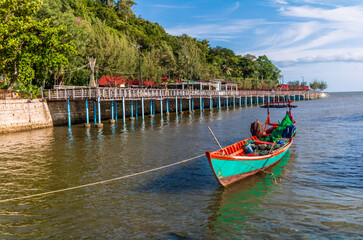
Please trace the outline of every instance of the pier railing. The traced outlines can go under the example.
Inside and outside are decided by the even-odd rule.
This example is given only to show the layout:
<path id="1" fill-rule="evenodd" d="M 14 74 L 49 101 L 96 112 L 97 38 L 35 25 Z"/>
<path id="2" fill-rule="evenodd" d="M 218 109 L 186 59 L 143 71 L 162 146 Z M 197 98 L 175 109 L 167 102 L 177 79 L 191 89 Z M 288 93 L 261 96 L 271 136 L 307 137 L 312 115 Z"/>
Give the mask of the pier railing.
<path id="1" fill-rule="evenodd" d="M 145 89 L 123 88 L 97 87 L 61 86 L 54 89 L 42 89 L 42 97 L 51 100 L 68 100 L 95 99 L 99 98 L 103 100 L 115 100 L 124 98 L 127 99 L 139 99 L 143 98 L 148 99 L 179 98 L 194 98 L 199 97 L 206 98 L 222 96 L 223 97 L 237 97 L 266 96 L 307 95 L 309 91 L 268 91 L 252 90 L 230 91 L 200 90 L 162 89 Z M 315 94 L 316 92 L 310 90 L 309 94 Z"/>

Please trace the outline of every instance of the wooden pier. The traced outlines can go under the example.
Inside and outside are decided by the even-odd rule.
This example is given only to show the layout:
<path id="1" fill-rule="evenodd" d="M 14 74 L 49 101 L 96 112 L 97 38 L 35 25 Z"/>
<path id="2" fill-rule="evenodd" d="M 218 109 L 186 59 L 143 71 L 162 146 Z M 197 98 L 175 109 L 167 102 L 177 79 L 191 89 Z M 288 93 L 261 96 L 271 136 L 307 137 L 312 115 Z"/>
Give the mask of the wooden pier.
<path id="1" fill-rule="evenodd" d="M 147 89 L 125 88 L 101 87 L 82 87 L 65 86 L 54 89 L 46 89 L 42 90 L 42 97 L 51 100 L 63 100 L 61 101 L 70 100 L 101 99 L 101 101 L 114 100 L 122 100 L 120 99 L 130 100 L 151 99 L 156 100 L 179 97 L 178 98 L 186 99 L 200 97 L 204 98 L 217 97 L 228 98 L 233 97 L 267 97 L 298 96 L 306 96 L 304 99 L 308 96 L 315 99 L 318 98 L 318 92 L 314 91 L 273 91 L 251 90 L 230 90 L 226 91 L 204 90 L 197 90 L 173 89 L 169 90 L 165 89 Z"/>
<path id="2" fill-rule="evenodd" d="M 191 114 L 198 108 L 200 111 L 226 108 L 240 106 L 247 106 L 263 104 L 267 102 L 274 102 L 291 100 L 295 101 L 310 100 L 319 98 L 319 93 L 315 91 L 272 91 L 250 90 L 225 90 L 221 91 L 211 90 L 173 89 L 152 89 L 130 88 L 94 87 L 59 86 L 54 89 L 46 89 L 42 90 L 42 98 L 50 102 L 66 102 L 66 117 L 70 128 L 72 123 L 78 122 L 81 120 L 72 121 L 72 114 L 80 108 L 84 109 L 84 122 L 86 127 L 90 127 L 90 115 L 93 115 L 94 123 L 96 127 L 103 128 L 102 120 L 109 119 L 111 124 L 115 124 L 118 117 L 118 112 L 122 117 L 124 125 L 127 117 L 130 121 L 135 121 L 140 116 L 143 121 L 146 115 L 152 118 L 158 113 L 162 119 L 164 114 L 168 116 L 170 113 L 181 114 L 186 111 Z M 77 103 L 72 108 L 79 108 L 71 112 L 71 102 Z M 74 115 L 80 116 L 79 113 Z"/>

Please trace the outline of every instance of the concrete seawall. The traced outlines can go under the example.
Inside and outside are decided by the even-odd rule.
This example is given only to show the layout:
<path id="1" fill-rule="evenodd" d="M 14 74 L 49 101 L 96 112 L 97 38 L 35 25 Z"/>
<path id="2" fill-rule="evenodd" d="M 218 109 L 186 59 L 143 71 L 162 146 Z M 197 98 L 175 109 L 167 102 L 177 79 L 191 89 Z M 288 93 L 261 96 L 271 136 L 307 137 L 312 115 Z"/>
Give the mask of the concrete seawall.
<path id="1" fill-rule="evenodd" d="M 19 100 L 0 100 L 0 133 L 14 132 L 35 129 L 39 128 L 52 127 L 53 123 L 49 109 L 47 103 L 37 99 L 30 100 L 24 99 Z"/>

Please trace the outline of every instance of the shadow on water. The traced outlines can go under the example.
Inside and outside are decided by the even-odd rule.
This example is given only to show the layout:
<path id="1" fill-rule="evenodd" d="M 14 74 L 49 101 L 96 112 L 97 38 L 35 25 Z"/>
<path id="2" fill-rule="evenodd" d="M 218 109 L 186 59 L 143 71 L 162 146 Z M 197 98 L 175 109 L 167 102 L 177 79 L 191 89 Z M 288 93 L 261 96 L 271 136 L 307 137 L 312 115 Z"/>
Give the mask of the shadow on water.
<path id="1" fill-rule="evenodd" d="M 268 201 L 269 195 L 275 191 L 279 186 L 270 175 L 262 172 L 248 178 L 243 181 L 234 184 L 226 188 L 221 187 L 216 190 L 215 195 L 215 200 L 209 205 L 208 209 L 211 210 L 212 214 L 208 219 L 209 220 L 208 227 L 211 235 L 215 237 L 224 237 L 228 238 L 233 237 L 243 237 L 244 231 L 256 229 L 249 221 L 254 215 L 266 210 L 258 205 L 264 202 Z M 290 158 L 290 151 L 288 151 L 278 164 L 266 170 L 272 172 L 277 177 L 284 175 L 284 166 L 287 165 Z"/>
<path id="2" fill-rule="evenodd" d="M 162 192 L 166 193 L 177 192 L 186 192 L 196 190 L 207 190 L 217 185 L 216 181 L 211 171 L 207 160 L 205 156 L 204 156 L 191 162 L 177 166 L 171 169 L 166 170 L 164 175 L 160 173 L 155 174 L 155 178 L 151 179 L 144 184 L 138 187 L 133 191 L 144 192 Z"/>

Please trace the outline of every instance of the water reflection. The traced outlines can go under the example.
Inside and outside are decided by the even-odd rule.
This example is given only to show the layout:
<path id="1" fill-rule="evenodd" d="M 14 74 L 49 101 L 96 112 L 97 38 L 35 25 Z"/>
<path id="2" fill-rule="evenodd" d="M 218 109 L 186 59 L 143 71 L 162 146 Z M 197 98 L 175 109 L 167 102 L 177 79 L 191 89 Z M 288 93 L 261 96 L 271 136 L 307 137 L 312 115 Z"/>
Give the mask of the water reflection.
<path id="1" fill-rule="evenodd" d="M 244 237 L 244 231 L 259 231 L 249 220 L 257 214 L 264 214 L 258 212 L 265 211 L 265 209 L 260 207 L 260 203 L 268 201 L 269 195 L 274 189 L 279 187 L 270 176 L 264 173 L 260 173 L 246 179 L 246 180 L 232 185 L 226 188 L 220 188 L 216 194 L 216 200 L 209 207 L 214 213 L 209 218 L 209 228 L 215 237 L 222 237 L 226 238 L 235 237 Z M 284 171 L 284 167 L 288 162 L 290 158 L 290 152 L 289 150 L 277 165 L 266 170 L 272 172 L 277 177 L 281 176 Z"/>

